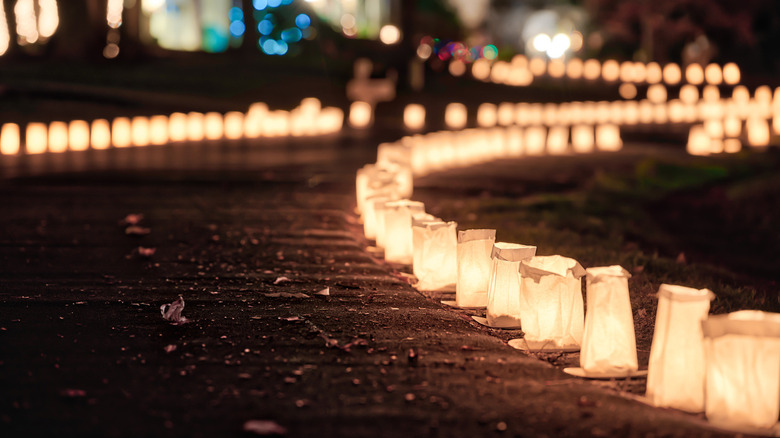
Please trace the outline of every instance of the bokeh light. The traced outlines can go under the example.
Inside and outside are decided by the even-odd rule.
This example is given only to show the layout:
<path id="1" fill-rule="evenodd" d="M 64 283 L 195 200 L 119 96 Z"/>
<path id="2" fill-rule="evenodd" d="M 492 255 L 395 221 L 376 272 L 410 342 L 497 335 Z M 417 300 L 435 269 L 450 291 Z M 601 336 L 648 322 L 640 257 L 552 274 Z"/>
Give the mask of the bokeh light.
<path id="1" fill-rule="evenodd" d="M 401 33 L 400 29 L 396 26 L 391 24 L 386 25 L 382 26 L 379 32 L 379 38 L 381 42 L 387 45 L 392 45 L 398 43 L 401 39 Z"/>
<path id="2" fill-rule="evenodd" d="M 671 64 L 666 64 L 663 68 L 662 74 L 664 82 L 668 85 L 676 85 L 681 81 L 682 75 L 681 69 L 678 64 L 673 63 L 669 63 Z"/>
<path id="3" fill-rule="evenodd" d="M 47 138 L 48 140 L 47 125 L 44 123 L 34 123 L 28 123 L 25 138 L 25 149 L 27 154 L 38 154 L 46 152 L 47 148 Z"/>
<path id="4" fill-rule="evenodd" d="M 725 83 L 731 85 L 735 85 L 739 83 L 741 79 L 740 68 L 734 63 L 728 63 L 723 66 L 723 79 Z"/>
<path id="5" fill-rule="evenodd" d="M 54 153 L 61 153 L 66 151 L 68 147 L 68 125 L 66 122 L 58 121 L 54 121 L 49 123 L 48 136 L 48 151 Z"/>
<path id="6" fill-rule="evenodd" d="M 0 129 L 0 154 L 5 155 L 14 155 L 19 153 L 21 140 L 20 139 L 20 129 L 18 124 L 12 123 L 4 123 Z"/>
<path id="7" fill-rule="evenodd" d="M 489 79 L 491 71 L 491 67 L 490 62 L 486 59 L 482 58 L 477 60 L 472 64 L 471 69 L 471 73 L 474 78 L 478 80 L 485 81 Z"/>
<path id="8" fill-rule="evenodd" d="M 705 79 L 708 84 L 714 85 L 718 85 L 722 83 L 723 79 L 722 69 L 719 65 L 714 63 L 711 63 L 706 66 L 704 73 Z"/>
<path id="9" fill-rule="evenodd" d="M 69 149 L 73 151 L 83 151 L 89 149 L 90 139 L 90 131 L 88 122 L 83 120 L 74 120 L 69 123 L 68 130 L 68 139 Z"/>
<path id="10" fill-rule="evenodd" d="M 111 144 L 111 134 L 109 121 L 105 119 L 96 119 L 91 123 L 90 140 L 91 149 L 100 150 L 108 149 Z"/>
<path id="11" fill-rule="evenodd" d="M 698 85 L 703 83 L 704 79 L 704 72 L 701 65 L 696 63 L 692 63 L 686 67 L 685 76 L 687 82 L 691 84 Z"/>
<path id="12" fill-rule="evenodd" d="M 613 82 L 618 80 L 620 76 L 620 65 L 616 60 L 610 59 L 604 62 L 602 66 L 602 70 L 601 74 L 603 79 L 609 82 Z"/>

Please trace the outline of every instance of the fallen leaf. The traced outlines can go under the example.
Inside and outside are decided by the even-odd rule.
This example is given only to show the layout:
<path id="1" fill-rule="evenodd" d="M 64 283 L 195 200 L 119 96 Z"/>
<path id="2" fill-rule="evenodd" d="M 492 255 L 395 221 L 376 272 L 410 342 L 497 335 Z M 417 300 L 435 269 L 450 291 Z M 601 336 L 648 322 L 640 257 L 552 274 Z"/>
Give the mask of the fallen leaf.
<path id="1" fill-rule="evenodd" d="M 296 292 L 297 293 L 281 292 L 276 292 L 274 293 L 269 293 L 263 294 L 267 297 L 274 298 L 310 298 L 310 296 L 304 293 Z"/>
<path id="2" fill-rule="evenodd" d="M 254 433 L 260 435 L 287 435 L 287 429 L 275 422 L 270 420 L 250 420 L 245 422 L 243 428 L 244 431 Z"/>
<path id="3" fill-rule="evenodd" d="M 151 248 L 140 246 L 138 248 L 138 252 L 140 256 L 148 258 L 152 257 L 155 253 L 156 252 L 156 248 Z"/>
<path id="4" fill-rule="evenodd" d="M 152 231 L 148 228 L 135 225 L 130 225 L 132 226 L 128 226 L 125 230 L 126 235 L 140 236 L 147 235 Z"/>
<path id="5" fill-rule="evenodd" d="M 327 287 L 315 293 L 316 296 L 330 296 L 330 292 L 329 287 Z"/>
<path id="6" fill-rule="evenodd" d="M 290 317 L 279 317 L 280 320 L 288 321 L 289 322 L 294 322 L 301 321 L 304 319 L 302 318 L 297 316 L 294 316 Z"/>
<path id="7" fill-rule="evenodd" d="M 177 345 L 173 344 L 170 344 L 164 347 L 164 351 L 167 353 L 171 353 L 171 352 L 176 350 L 177 349 Z"/>
<path id="8" fill-rule="evenodd" d="M 273 284 L 275 285 L 284 282 L 291 281 L 290 279 L 285 276 L 281 276 L 277 278 L 276 279 Z"/>
<path id="9" fill-rule="evenodd" d="M 120 221 L 119 222 L 120 225 L 137 225 L 142 219 L 143 221 L 144 215 L 142 214 L 128 214 L 125 218 Z"/>
<path id="10" fill-rule="evenodd" d="M 173 325 L 180 325 L 189 322 L 187 318 L 181 315 L 185 305 L 183 298 L 179 295 L 178 299 L 171 303 L 160 306 L 161 313 L 163 318 L 168 321 L 171 321 Z"/>

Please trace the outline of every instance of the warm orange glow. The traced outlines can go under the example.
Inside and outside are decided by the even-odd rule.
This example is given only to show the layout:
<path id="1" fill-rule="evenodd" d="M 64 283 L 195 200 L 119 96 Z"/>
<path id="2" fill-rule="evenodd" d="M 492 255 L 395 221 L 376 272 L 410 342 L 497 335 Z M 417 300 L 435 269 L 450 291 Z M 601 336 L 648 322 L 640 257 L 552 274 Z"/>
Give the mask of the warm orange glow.
<path id="1" fill-rule="evenodd" d="M 35 44 L 38 40 L 40 35 L 38 30 L 35 7 L 35 0 L 17 0 L 13 10 L 15 15 L 17 40 L 20 45 Z"/>
<path id="2" fill-rule="evenodd" d="M 611 103 L 607 101 L 600 101 L 596 103 L 595 111 L 595 120 L 600 123 L 610 122 L 612 118 Z"/>
<path id="3" fill-rule="evenodd" d="M 203 122 L 204 124 L 204 135 L 207 140 L 218 140 L 222 138 L 224 134 L 223 115 L 217 112 L 208 112 L 204 114 Z"/>
<path id="4" fill-rule="evenodd" d="M 525 67 L 515 67 L 513 66 L 507 79 L 507 84 L 514 86 L 526 86 L 530 85 L 533 81 L 534 77 L 532 73 Z"/>
<path id="5" fill-rule="evenodd" d="M 224 116 L 224 134 L 227 139 L 238 139 L 242 138 L 244 130 L 244 115 L 242 112 L 233 111 L 227 112 Z"/>
<path id="6" fill-rule="evenodd" d="M 703 88 L 702 93 L 702 98 L 704 101 L 711 102 L 720 101 L 720 92 L 717 86 L 713 85 L 708 85 Z"/>
<path id="7" fill-rule="evenodd" d="M 747 142 L 750 146 L 759 147 L 768 146 L 770 141 L 770 132 L 768 124 L 766 120 L 762 118 L 749 118 L 746 122 Z"/>
<path id="8" fill-rule="evenodd" d="M 773 94 L 771 89 L 768 85 L 764 85 L 757 87 L 754 93 L 754 98 L 755 100 L 767 105 L 771 102 L 773 98 Z"/>
<path id="9" fill-rule="evenodd" d="M 149 137 L 149 119 L 144 116 L 136 116 L 131 119 L 131 137 L 132 145 L 138 147 L 143 147 L 149 145 L 150 138 Z"/>
<path id="10" fill-rule="evenodd" d="M 619 93 L 622 98 L 627 100 L 634 99 L 637 95 L 637 90 L 635 85 L 631 83 L 625 83 L 625 82 L 620 85 L 619 89 Z"/>
<path id="11" fill-rule="evenodd" d="M 638 111 L 638 122 L 644 124 L 649 124 L 653 122 L 654 107 L 653 103 L 649 100 L 646 99 L 639 102 Z"/>
<path id="12" fill-rule="evenodd" d="M 668 113 L 667 106 L 663 104 L 654 105 L 654 112 L 653 116 L 654 118 L 654 122 L 658 124 L 664 124 L 668 122 Z"/>
<path id="13" fill-rule="evenodd" d="M 725 139 L 723 142 L 723 149 L 725 153 L 736 153 L 742 150 L 742 144 L 740 140 L 735 138 L 730 139 Z"/>
<path id="14" fill-rule="evenodd" d="M 711 63 L 706 66 L 704 72 L 704 76 L 707 83 L 713 85 L 717 85 L 721 84 L 723 80 L 723 76 L 721 67 L 717 64 Z"/>
<path id="15" fill-rule="evenodd" d="M 465 63 L 461 60 L 455 59 L 450 62 L 448 68 L 450 74 L 456 77 L 462 76 L 466 73 L 467 67 Z"/>
<path id="16" fill-rule="evenodd" d="M 681 87 L 680 91 L 680 95 L 679 97 L 682 102 L 688 104 L 693 104 L 697 102 L 699 98 L 699 94 L 698 89 L 695 85 L 687 84 Z"/>
<path id="17" fill-rule="evenodd" d="M 445 124 L 451 129 L 462 129 L 466 126 L 467 122 L 467 110 L 465 106 L 461 103 L 451 103 L 446 106 L 445 111 Z"/>
<path id="18" fill-rule="evenodd" d="M 105 119 L 96 119 L 91 123 L 90 142 L 92 149 L 99 150 L 103 150 L 109 148 L 111 144 L 111 130 L 109 121 Z"/>
<path id="19" fill-rule="evenodd" d="M 532 57 L 529 62 L 528 69 L 533 76 L 540 76 L 544 75 L 547 69 L 547 64 L 545 59 L 540 57 Z"/>
<path id="20" fill-rule="evenodd" d="M 373 111 L 371 106 L 368 102 L 356 101 L 350 105 L 349 122 L 352 127 L 359 128 L 367 128 L 371 124 L 373 117 Z"/>
<path id="21" fill-rule="evenodd" d="M 594 130 L 592 126 L 586 125 L 576 125 L 572 127 L 571 137 L 572 135 L 572 147 L 575 152 L 580 153 L 589 153 L 593 151 L 595 146 Z"/>
<path id="22" fill-rule="evenodd" d="M 685 113 L 687 110 L 686 105 L 678 99 L 676 99 L 668 102 L 668 118 L 670 122 L 675 123 L 680 123 L 684 121 L 685 117 Z"/>
<path id="23" fill-rule="evenodd" d="M 549 76 L 553 78 L 561 78 L 565 75 L 566 71 L 566 65 L 562 60 L 558 59 L 550 60 L 547 67 Z"/>
<path id="24" fill-rule="evenodd" d="M 662 84 L 655 84 L 648 87 L 647 94 L 647 98 L 650 102 L 655 103 L 664 103 L 667 99 L 667 92 L 666 87 Z"/>
<path id="25" fill-rule="evenodd" d="M 175 112 L 170 115 L 168 119 L 168 130 L 169 140 L 172 142 L 178 142 L 187 140 L 187 115 L 180 112 Z"/>
<path id="26" fill-rule="evenodd" d="M 125 117 L 118 117 L 113 119 L 111 131 L 112 144 L 117 148 L 122 148 L 130 146 L 132 143 L 132 132 L 130 119 Z"/>
<path id="27" fill-rule="evenodd" d="M 545 128 L 541 126 L 531 126 L 525 129 L 525 136 L 523 142 L 525 153 L 527 155 L 541 155 L 544 153 L 547 133 Z"/>
<path id="28" fill-rule="evenodd" d="M 404 124 L 407 129 L 414 130 L 418 130 L 422 129 L 425 125 L 426 110 L 424 106 L 420 104 L 409 104 L 405 107 L 403 116 Z"/>
<path id="29" fill-rule="evenodd" d="M 490 74 L 490 80 L 495 83 L 505 83 L 510 75 L 511 69 L 510 64 L 505 61 L 496 61 L 492 66 Z"/>
<path id="30" fill-rule="evenodd" d="M 474 78 L 478 80 L 484 81 L 488 80 L 490 76 L 491 68 L 490 61 L 484 58 L 481 58 L 473 62 L 471 69 L 471 73 Z"/>
<path id="31" fill-rule="evenodd" d="M 88 122 L 81 120 L 74 120 L 70 122 L 68 130 L 68 141 L 70 150 L 77 151 L 83 151 L 89 149 L 90 137 L 90 131 Z"/>
<path id="32" fill-rule="evenodd" d="M 544 104 L 542 111 L 542 121 L 545 125 L 549 126 L 558 124 L 563 122 L 559 116 L 558 105 L 552 102 Z"/>
<path id="33" fill-rule="evenodd" d="M 65 152 L 68 147 L 68 127 L 67 123 L 59 121 L 54 121 L 49 124 L 49 130 L 48 145 L 50 152 L 57 153 Z"/>
<path id="34" fill-rule="evenodd" d="M 649 62 L 646 67 L 646 82 L 650 84 L 657 84 L 663 80 L 663 73 L 661 68 L 659 64 L 655 62 Z"/>
<path id="35" fill-rule="evenodd" d="M 489 103 L 483 103 L 478 107 L 477 116 L 477 125 L 481 127 L 494 127 L 497 123 L 497 108 L 495 104 Z"/>
<path id="36" fill-rule="evenodd" d="M 38 0 L 39 11 L 38 16 L 38 30 L 41 37 L 45 39 L 53 36 L 57 29 L 59 24 L 59 14 L 56 0 Z"/>
<path id="37" fill-rule="evenodd" d="M 169 140 L 169 120 L 167 116 L 163 115 L 156 115 L 149 118 L 149 142 L 153 145 L 161 145 L 166 144 Z"/>
<path id="38" fill-rule="evenodd" d="M 704 72 L 701 65 L 695 63 L 687 66 L 685 73 L 686 81 L 691 84 L 697 85 L 701 84 L 704 80 Z"/>
<path id="39" fill-rule="evenodd" d="M 742 131 L 742 123 L 740 119 L 733 116 L 729 116 L 724 119 L 723 126 L 723 130 L 726 137 L 737 137 L 741 135 Z"/>
<path id="40" fill-rule="evenodd" d="M 674 63 L 670 63 L 665 65 L 663 69 L 662 74 L 664 82 L 668 85 L 675 85 L 679 83 L 681 79 L 682 75 L 679 65 Z"/>
<path id="41" fill-rule="evenodd" d="M 702 125 L 695 125 L 690 128 L 688 142 L 686 148 L 687 152 L 692 155 L 709 155 L 711 152 L 711 139 Z"/>
<path id="42" fill-rule="evenodd" d="M 503 102 L 498 105 L 497 116 L 497 121 L 499 125 L 504 126 L 508 126 L 514 124 L 515 118 L 515 112 L 514 114 L 515 105 L 511 103 L 507 102 Z"/>
<path id="43" fill-rule="evenodd" d="M 728 63 L 723 66 L 722 76 L 725 83 L 731 85 L 735 85 L 739 83 L 741 79 L 741 75 L 739 67 L 734 63 Z"/>
<path id="44" fill-rule="evenodd" d="M 620 66 L 619 80 L 624 83 L 629 82 L 640 82 L 635 79 L 635 66 L 633 62 L 629 61 L 624 61 Z"/>
<path id="45" fill-rule="evenodd" d="M 599 60 L 591 58 L 586 60 L 583 65 L 583 77 L 588 80 L 594 80 L 598 78 L 601 74 L 601 65 Z"/>
<path id="46" fill-rule="evenodd" d="M 639 107 L 638 101 L 633 100 L 629 101 L 622 102 L 623 106 L 623 123 L 630 125 L 634 125 L 638 123 L 639 119 L 639 112 L 638 105 Z"/>
<path id="47" fill-rule="evenodd" d="M 107 13 L 106 18 L 108 26 L 115 29 L 119 27 L 122 23 L 122 17 L 124 5 L 124 0 L 108 0 L 107 5 Z"/>
<path id="48" fill-rule="evenodd" d="M 703 124 L 705 132 L 707 133 L 710 138 L 724 138 L 724 130 L 723 123 L 718 119 L 711 119 L 709 120 L 705 120 Z"/>
<path id="49" fill-rule="evenodd" d="M 623 145 L 618 126 L 613 124 L 604 124 L 596 127 L 596 144 L 599 150 L 606 151 L 617 151 L 621 149 Z"/>
<path id="50" fill-rule="evenodd" d="M 21 140 L 20 139 L 20 129 L 18 124 L 12 123 L 5 123 L 0 130 L 0 154 L 5 155 L 14 155 L 19 153 Z"/>
<path id="51" fill-rule="evenodd" d="M 609 116 L 607 120 L 612 123 L 619 124 L 624 124 L 625 120 L 624 106 L 624 101 L 614 101 L 609 103 Z"/>
<path id="52" fill-rule="evenodd" d="M 27 126 L 25 140 L 25 149 L 27 154 L 39 154 L 47 151 L 47 142 L 48 138 L 47 125 L 44 123 L 29 123 Z"/>
<path id="53" fill-rule="evenodd" d="M 568 147 L 569 131 L 568 127 L 562 126 L 551 126 L 548 132 L 547 141 L 547 153 L 551 155 L 559 155 L 567 153 Z"/>
<path id="54" fill-rule="evenodd" d="M 0 7 L 0 56 L 4 55 L 7 51 L 10 45 L 10 34 L 8 26 L 8 21 L 5 12 L 4 7 Z"/>
<path id="55" fill-rule="evenodd" d="M 262 128 L 265 135 L 271 137 L 282 137 L 290 135 L 290 114 L 288 111 L 280 110 L 269 111 L 267 118 L 265 118 L 263 128 Z"/>
<path id="56" fill-rule="evenodd" d="M 641 83 L 646 82 L 647 76 L 647 67 L 644 63 L 640 62 L 635 62 L 633 68 L 633 78 L 636 83 Z"/>
<path id="57" fill-rule="evenodd" d="M 583 61 L 579 58 L 572 58 L 567 62 L 566 67 L 566 75 L 571 79 L 579 79 L 583 76 L 584 70 L 584 65 Z"/>
<path id="58" fill-rule="evenodd" d="M 190 141 L 201 141 L 205 138 L 204 121 L 204 117 L 203 113 L 197 112 L 189 112 L 187 115 L 187 139 Z"/>
<path id="59" fill-rule="evenodd" d="M 620 64 L 615 60 L 611 59 L 604 62 L 602 66 L 602 78 L 606 81 L 612 82 L 617 81 L 620 77 Z"/>

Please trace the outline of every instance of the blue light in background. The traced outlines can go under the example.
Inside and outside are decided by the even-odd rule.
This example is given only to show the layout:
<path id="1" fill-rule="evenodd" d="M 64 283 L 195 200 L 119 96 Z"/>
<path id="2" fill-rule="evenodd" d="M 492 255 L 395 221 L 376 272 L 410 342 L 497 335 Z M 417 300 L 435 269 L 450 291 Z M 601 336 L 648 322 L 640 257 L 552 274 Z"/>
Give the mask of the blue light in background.
<path id="1" fill-rule="evenodd" d="M 240 37 L 244 34 L 245 30 L 245 26 L 243 22 L 239 21 L 234 21 L 230 24 L 229 29 L 231 34 L 235 37 Z"/>
<path id="2" fill-rule="evenodd" d="M 281 36 L 282 40 L 288 43 L 292 43 L 300 41 L 302 37 L 302 32 L 296 27 L 286 29 L 281 32 Z"/>
<path id="3" fill-rule="evenodd" d="M 260 34 L 265 35 L 270 35 L 273 31 L 274 26 L 272 22 L 266 19 L 263 19 L 258 25 L 258 30 Z"/>
<path id="4" fill-rule="evenodd" d="M 276 43 L 276 54 L 281 55 L 285 55 L 288 51 L 288 47 L 287 43 L 281 40 L 277 40 Z"/>
<path id="5" fill-rule="evenodd" d="M 271 7 L 277 7 L 281 5 L 282 1 L 283 0 L 268 0 L 268 6 Z"/>
<path id="6" fill-rule="evenodd" d="M 263 42 L 262 43 L 261 47 L 264 53 L 269 54 L 267 55 L 272 55 L 276 54 L 277 49 L 277 45 L 275 40 L 271 39 L 268 39 Z"/>
<path id="7" fill-rule="evenodd" d="M 294 1 L 292 0 L 282 0 L 282 2 L 280 2 L 284 5 L 288 5 L 292 3 Z"/>
<path id="8" fill-rule="evenodd" d="M 243 11 L 238 7 L 232 7 L 229 11 L 228 16 L 231 21 L 238 21 L 243 20 Z"/>
<path id="9" fill-rule="evenodd" d="M 268 5 L 268 1 L 266 0 L 253 0 L 253 7 L 257 10 L 261 10 L 265 9 Z"/>
<path id="10" fill-rule="evenodd" d="M 311 21 L 310 17 L 306 14 L 302 13 L 295 17 L 295 23 L 297 27 L 301 29 L 305 29 L 311 25 Z"/>

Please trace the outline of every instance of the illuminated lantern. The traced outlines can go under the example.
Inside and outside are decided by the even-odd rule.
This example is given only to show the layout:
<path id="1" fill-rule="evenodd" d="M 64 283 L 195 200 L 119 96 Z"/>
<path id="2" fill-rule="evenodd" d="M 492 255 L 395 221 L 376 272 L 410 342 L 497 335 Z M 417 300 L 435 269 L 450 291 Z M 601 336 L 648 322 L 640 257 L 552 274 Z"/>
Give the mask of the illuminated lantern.
<path id="1" fill-rule="evenodd" d="M 405 127 L 410 130 L 421 130 L 425 125 L 426 111 L 424 106 L 419 104 L 408 104 L 404 110 L 403 118 Z"/>
<path id="2" fill-rule="evenodd" d="M 662 73 L 663 81 L 668 85 L 675 85 L 679 83 L 681 79 L 682 74 L 679 65 L 671 63 L 664 66 Z"/>
<path id="3" fill-rule="evenodd" d="M 68 130 L 68 142 L 70 150 L 77 151 L 83 151 L 89 149 L 89 124 L 83 120 L 74 120 L 69 123 Z"/>
<path id="4" fill-rule="evenodd" d="M 647 94 L 647 98 L 650 102 L 655 103 L 664 103 L 667 99 L 667 92 L 666 87 L 662 84 L 655 84 L 648 87 Z"/>
<path id="5" fill-rule="evenodd" d="M 728 63 L 723 66 L 722 76 L 725 83 L 731 85 L 735 85 L 739 83 L 741 78 L 740 69 L 736 64 L 732 63 Z"/>
<path id="6" fill-rule="evenodd" d="M 205 136 L 204 125 L 204 115 L 199 112 L 189 112 L 187 115 L 187 139 L 194 142 L 203 140 Z"/>
<path id="7" fill-rule="evenodd" d="M 542 119 L 542 124 L 549 126 L 555 124 L 560 123 L 559 116 L 558 105 L 554 103 L 546 103 L 542 108 L 542 113 L 541 111 Z"/>
<path id="8" fill-rule="evenodd" d="M 702 412 L 704 407 L 705 361 L 701 323 L 707 317 L 714 294 L 709 290 L 662 284 L 658 292 L 658 302 L 653 339 L 650 354 L 646 396 L 655 406 L 670 407 L 690 412 Z"/>
<path id="9" fill-rule="evenodd" d="M 441 291 L 455 291 L 457 279 L 457 251 L 456 222 L 440 222 L 426 222 L 421 227 L 422 235 L 420 268 L 415 267 L 415 274 L 419 281 L 415 286 L 418 290 Z"/>
<path id="10" fill-rule="evenodd" d="M 474 307 L 483 308 L 487 306 L 488 288 L 490 280 L 491 253 L 495 238 L 496 231 L 491 229 L 471 229 L 458 231 L 457 250 L 457 268 L 456 297 L 455 304 L 459 307 Z"/>
<path id="11" fill-rule="evenodd" d="M 622 140 L 620 136 L 619 126 L 612 124 L 603 124 L 596 127 L 595 135 L 596 139 L 596 145 L 599 150 L 606 151 L 619 151 L 622 147 Z"/>
<path id="12" fill-rule="evenodd" d="M 687 152 L 692 155 L 709 155 L 711 152 L 711 137 L 707 132 L 703 125 L 695 125 L 690 128 L 688 142 L 686 148 Z"/>
<path id="13" fill-rule="evenodd" d="M 552 126 L 549 130 L 547 138 L 547 152 L 551 155 L 559 155 L 567 153 L 568 147 L 569 131 L 568 127 L 562 126 Z"/>
<path id="14" fill-rule="evenodd" d="M 223 115 L 217 112 L 209 112 L 204 115 L 203 119 L 204 127 L 204 135 L 207 140 L 218 140 L 222 138 L 224 134 L 224 130 Z"/>
<path id="15" fill-rule="evenodd" d="M 491 327 L 502 328 L 520 328 L 520 298 L 521 286 L 519 270 L 520 262 L 530 259 L 535 255 L 537 247 L 503 242 L 497 242 L 492 246 L 490 279 L 488 287 L 488 295 L 486 324 Z"/>
<path id="16" fill-rule="evenodd" d="M 14 155 L 18 154 L 21 145 L 19 125 L 14 123 L 5 123 L 0 130 L 0 154 L 7 155 Z"/>
<path id="17" fill-rule="evenodd" d="M 385 235 L 384 249 L 385 247 L 385 260 L 390 263 L 396 263 L 400 264 L 411 265 L 413 261 L 413 254 L 411 221 L 413 215 L 417 214 L 424 213 L 424 204 L 418 201 L 402 200 L 385 202 L 384 221 Z"/>
<path id="18" fill-rule="evenodd" d="M 701 84 L 704 80 L 704 72 L 701 65 L 695 63 L 687 66 L 685 73 L 686 81 L 691 84 L 696 85 Z"/>
<path id="19" fill-rule="evenodd" d="M 598 59 L 590 58 L 585 61 L 583 65 L 583 77 L 587 80 L 593 80 L 598 79 L 601 74 L 601 65 Z"/>
<path id="20" fill-rule="evenodd" d="M 149 140 L 152 145 L 162 145 L 168 142 L 169 137 L 168 132 L 168 117 L 164 115 L 156 115 L 149 118 Z"/>
<path id="21" fill-rule="evenodd" d="M 762 118 L 750 118 L 746 121 L 747 141 L 750 146 L 759 147 L 768 146 L 770 141 L 770 132 L 768 122 Z"/>
<path id="22" fill-rule="evenodd" d="M 620 75 L 620 65 L 616 60 L 610 59 L 605 61 L 602 65 L 601 75 L 604 80 L 609 82 L 613 82 L 618 80 Z"/>
<path id="23" fill-rule="evenodd" d="M 364 210 L 364 202 L 370 196 L 378 194 L 394 194 L 398 195 L 399 189 L 395 184 L 395 175 L 385 168 L 372 164 L 368 164 L 357 170 L 356 178 L 356 191 L 357 213 L 362 215 Z"/>
<path id="24" fill-rule="evenodd" d="M 178 142 L 187 140 L 187 115 L 183 113 L 177 112 L 171 114 L 168 119 L 169 123 L 168 132 L 169 130 L 169 140 L 173 142 Z"/>
<path id="25" fill-rule="evenodd" d="M 90 142 L 92 149 L 99 150 L 107 149 L 111 144 L 111 134 L 109 121 L 105 119 L 96 119 L 91 123 Z"/>
<path id="26" fill-rule="evenodd" d="M 375 238 L 376 247 L 380 249 L 384 249 L 386 240 L 385 213 L 387 203 L 398 199 L 385 200 L 380 198 L 376 200 L 371 201 L 374 206 L 375 216 L 376 240 Z"/>
<path id="27" fill-rule="evenodd" d="M 659 64 L 655 62 L 649 62 L 646 67 L 646 82 L 650 84 L 656 84 L 662 81 L 663 77 L 663 73 L 661 68 Z"/>
<path id="28" fill-rule="evenodd" d="M 55 153 L 66 152 L 68 145 L 68 127 L 67 123 L 59 121 L 54 121 L 49 124 L 49 135 L 48 137 L 49 151 Z"/>
<path id="29" fill-rule="evenodd" d="M 502 126 L 508 126 L 514 124 L 515 119 L 514 108 L 514 104 L 507 102 L 503 102 L 498 105 L 497 114 L 497 123 Z"/>
<path id="30" fill-rule="evenodd" d="M 586 287 L 587 307 L 580 359 L 581 367 L 585 374 L 595 376 L 604 375 L 627 376 L 633 374 L 638 368 L 634 327 L 628 285 L 629 272 L 620 266 L 615 266 L 586 268 Z"/>
<path id="31" fill-rule="evenodd" d="M 636 125 L 639 121 L 639 102 L 634 100 L 630 101 L 622 102 L 623 112 L 623 123 L 629 125 Z"/>
<path id="32" fill-rule="evenodd" d="M 399 199 L 398 197 L 394 198 L 385 194 L 376 194 L 366 198 L 363 207 L 363 217 L 364 235 L 366 239 L 373 240 L 377 240 L 377 211 L 376 207 L 379 202 L 387 202 L 392 200 Z"/>
<path id="33" fill-rule="evenodd" d="M 366 128 L 370 126 L 373 120 L 373 110 L 369 102 L 357 101 L 350 104 L 349 122 L 352 127 L 359 128 Z"/>
<path id="34" fill-rule="evenodd" d="M 497 108 L 495 104 L 489 103 L 483 103 L 478 107 L 477 116 L 477 122 L 478 126 L 483 127 L 494 127 L 497 123 Z"/>
<path id="35" fill-rule="evenodd" d="M 428 224 L 437 223 L 445 223 L 441 219 L 427 213 L 412 215 L 412 245 L 413 249 L 412 266 L 412 274 L 419 278 L 418 271 L 423 267 L 423 246 L 425 226 Z"/>
<path id="36" fill-rule="evenodd" d="M 560 256 L 553 256 L 537 256 L 520 263 L 519 270 L 521 280 L 520 313 L 524 335 L 523 349 L 554 349 L 579 350 L 584 330 L 584 309 L 581 278 L 586 272 L 576 260 Z"/>
<path id="37" fill-rule="evenodd" d="M 130 146 L 132 143 L 132 131 L 130 119 L 123 117 L 118 117 L 112 120 L 111 135 L 111 139 L 112 143 L 115 148 L 122 148 Z"/>
<path id="38" fill-rule="evenodd" d="M 723 146 L 724 152 L 729 153 L 737 153 L 742 149 L 742 145 L 740 139 L 724 139 L 723 142 Z"/>
<path id="39" fill-rule="evenodd" d="M 720 85 L 723 80 L 723 76 L 721 67 L 717 64 L 711 63 L 706 66 L 704 70 L 704 77 L 707 83 L 713 85 Z"/>
<path id="40" fill-rule="evenodd" d="M 462 129 L 466 126 L 467 120 L 467 108 L 461 103 L 449 103 L 445 109 L 445 123 L 448 128 L 453 129 Z"/>
<path id="41" fill-rule="evenodd" d="M 579 58 L 572 58 L 567 62 L 566 67 L 566 74 L 568 78 L 573 79 L 578 79 L 582 78 L 584 71 L 584 65 L 583 61 Z"/>
<path id="42" fill-rule="evenodd" d="M 600 123 L 607 123 L 612 121 L 611 103 L 606 101 L 598 101 L 595 106 L 595 120 Z"/>
<path id="43" fill-rule="evenodd" d="M 549 61 L 547 67 L 548 75 L 552 78 L 557 78 L 555 79 L 562 78 L 566 73 L 566 66 L 562 60 L 558 59 L 553 59 Z"/>
<path id="44" fill-rule="evenodd" d="M 572 127 L 572 147 L 575 152 L 580 153 L 589 153 L 593 151 L 595 146 L 594 131 L 593 127 L 589 125 L 576 125 Z"/>
<path id="45" fill-rule="evenodd" d="M 727 427 L 747 427 L 777 430 L 780 413 L 780 349 L 780 314 L 751 310 L 745 310 L 723 315 L 711 316 L 702 323 L 706 361 L 705 413 L 708 420 L 714 424 Z"/>
<path id="46" fill-rule="evenodd" d="M 244 131 L 244 114 L 237 111 L 230 111 L 225 114 L 223 119 L 224 133 L 225 138 L 230 139 L 238 139 L 242 138 Z"/>
<path id="47" fill-rule="evenodd" d="M 544 75 L 547 70 L 547 63 L 545 59 L 541 57 L 533 57 L 529 62 L 528 69 L 532 75 L 537 77 Z"/>
<path id="48" fill-rule="evenodd" d="M 530 126 L 525 129 L 525 137 L 523 141 L 525 153 L 527 155 L 542 155 L 545 149 L 546 135 L 546 129 L 542 126 Z"/>
<path id="49" fill-rule="evenodd" d="M 47 140 L 48 136 L 47 131 L 47 125 L 44 123 L 29 123 L 27 126 L 25 140 L 25 149 L 27 154 L 38 154 L 46 152 L 47 146 Z"/>

